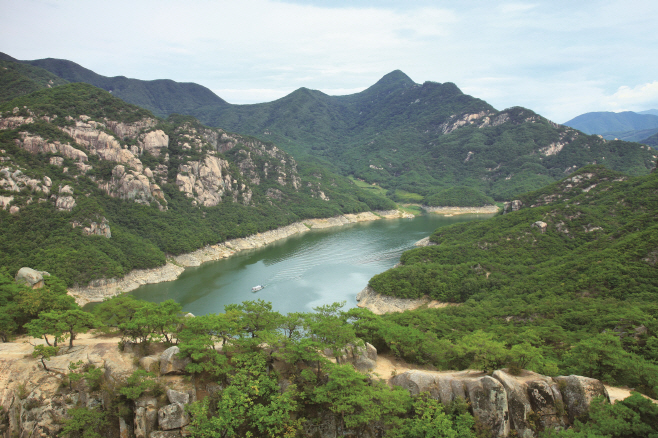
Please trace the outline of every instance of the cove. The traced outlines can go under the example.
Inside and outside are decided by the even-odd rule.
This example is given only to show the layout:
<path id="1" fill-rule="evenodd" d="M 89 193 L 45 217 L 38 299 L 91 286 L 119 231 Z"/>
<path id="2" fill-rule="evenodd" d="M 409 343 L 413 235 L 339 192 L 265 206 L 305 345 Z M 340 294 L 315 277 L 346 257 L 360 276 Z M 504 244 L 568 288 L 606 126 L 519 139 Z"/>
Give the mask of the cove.
<path id="1" fill-rule="evenodd" d="M 432 214 L 426 214 L 410 219 L 387 219 L 352 224 L 334 228 L 314 230 L 269 244 L 261 248 L 239 252 L 230 258 L 206 263 L 200 266 L 188 268 L 174 281 L 142 286 L 130 293 L 138 299 L 156 302 L 172 299 L 182 304 L 184 311 L 199 315 L 210 313 L 223 313 L 225 305 L 250 300 L 262 299 L 272 303 L 273 309 L 282 313 L 299 312 L 310 312 L 314 307 L 341 301 L 346 301 L 345 310 L 356 306 L 355 297 L 367 284 L 371 277 L 394 266 L 403 252 L 414 247 L 414 243 L 432 233 L 435 229 L 456 223 L 489 218 L 490 214 L 474 214 L 449 217 Z M 264 289 L 252 293 L 252 286 L 263 285 Z"/>

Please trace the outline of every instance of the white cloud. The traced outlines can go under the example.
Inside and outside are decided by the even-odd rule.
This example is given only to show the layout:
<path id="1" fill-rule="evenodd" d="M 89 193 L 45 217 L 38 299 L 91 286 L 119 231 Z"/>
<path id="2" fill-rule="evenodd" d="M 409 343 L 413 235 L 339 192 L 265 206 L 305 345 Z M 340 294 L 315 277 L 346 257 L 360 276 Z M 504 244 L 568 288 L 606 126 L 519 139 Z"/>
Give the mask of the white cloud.
<path id="1" fill-rule="evenodd" d="M 653 88 L 658 70 L 658 34 L 655 30 L 658 8 L 656 0 L 636 0 L 630 8 L 626 0 L 542 0 L 497 2 L 441 2 L 438 8 L 432 1 L 339 2 L 326 8 L 321 1 L 291 3 L 269 0 L 217 1 L 193 0 L 183 3 L 170 0 L 115 0 L 110 8 L 104 3 L 90 2 L 81 9 L 79 1 L 0 0 L 0 50 L 19 59 L 66 58 L 105 76 L 123 75 L 145 80 L 163 78 L 202 84 L 230 102 L 245 103 L 274 100 L 302 86 L 333 94 L 361 90 L 393 70 L 400 69 L 417 81 L 453 82 L 467 92 L 488 101 L 498 109 L 520 104 L 560 122 L 583 112 L 645 105 L 656 107 Z"/>
<path id="2" fill-rule="evenodd" d="M 658 81 L 652 81 L 654 82 L 638 85 L 632 88 L 628 86 L 622 86 L 612 95 L 607 98 L 609 106 L 613 107 L 630 108 L 636 108 L 654 105 L 655 106 L 658 101 Z"/>

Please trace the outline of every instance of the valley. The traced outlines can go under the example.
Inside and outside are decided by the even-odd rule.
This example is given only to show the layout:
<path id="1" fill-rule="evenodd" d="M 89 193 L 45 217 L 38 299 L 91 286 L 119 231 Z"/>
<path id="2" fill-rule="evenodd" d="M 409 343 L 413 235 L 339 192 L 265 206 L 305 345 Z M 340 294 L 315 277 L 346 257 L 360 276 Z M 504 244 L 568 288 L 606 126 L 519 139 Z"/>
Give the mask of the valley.
<path id="1" fill-rule="evenodd" d="M 643 396 L 658 397 L 658 228 L 658 153 L 644 144 L 606 139 L 555 123 L 526 108 L 497 109 L 448 82 L 418 84 L 396 69 L 362 92 L 336 97 L 303 87 L 274 102 L 233 106 L 200 85 L 103 77 L 70 61 L 51 59 L 25 62 L 3 55 L 0 75 L 0 335 L 8 357 L 2 357 L 0 433 L 154 438 L 192 436 L 408 437 L 439 431 L 450 437 L 498 437 L 615 436 L 609 430 L 633 430 L 634 436 L 653 436 L 658 408 Z M 380 356 L 401 365 L 384 385 L 374 374 Z M 612 405 L 604 384 L 632 388 L 631 396 Z M 9 341 L 26 338 L 33 344 L 29 358 Z M 78 338 L 89 331 L 112 341 L 89 343 Z M 19 364 L 25 381 L 10 377 Z M 409 212 L 441 211 L 409 218 Z M 79 305 L 100 301 L 88 312 Z"/>

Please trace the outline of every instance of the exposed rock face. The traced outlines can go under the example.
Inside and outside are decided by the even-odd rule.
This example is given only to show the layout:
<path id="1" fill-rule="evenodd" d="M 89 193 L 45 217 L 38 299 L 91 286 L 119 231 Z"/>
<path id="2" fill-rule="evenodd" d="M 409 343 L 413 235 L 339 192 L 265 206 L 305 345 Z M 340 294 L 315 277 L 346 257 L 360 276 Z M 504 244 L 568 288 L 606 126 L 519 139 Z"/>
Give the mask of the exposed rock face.
<path id="1" fill-rule="evenodd" d="M 190 418 L 185 409 L 184 403 L 173 403 L 163 407 L 158 410 L 158 424 L 161 430 L 169 430 L 181 428 L 189 424 Z"/>
<path id="2" fill-rule="evenodd" d="M 133 201 L 143 205 L 149 205 L 153 201 L 158 202 L 161 206 L 166 203 L 163 192 L 157 184 L 151 182 L 147 176 L 134 170 L 126 170 L 125 166 L 121 165 L 117 165 L 112 172 L 112 177 L 110 181 L 106 183 L 100 183 L 99 187 L 106 192 L 110 196 Z"/>
<path id="3" fill-rule="evenodd" d="M 485 376 L 474 380 L 468 379 L 463 382 L 465 386 L 468 398 L 470 402 L 474 417 L 491 429 L 492 433 L 496 436 L 508 436 L 510 431 L 509 411 L 507 394 L 502 384 L 497 380 L 489 376 Z"/>
<path id="4" fill-rule="evenodd" d="M 134 432 L 136 438 L 150 438 L 152 432 L 156 430 L 158 417 L 157 400 L 154 398 L 142 398 L 135 401 L 134 418 Z"/>
<path id="5" fill-rule="evenodd" d="M 581 376 L 570 375 L 572 376 L 560 376 L 555 379 L 561 392 L 565 404 L 565 408 L 571 422 L 575 419 L 587 413 L 593 397 L 604 396 L 609 402 L 609 397 L 603 384 L 598 380 Z"/>
<path id="6" fill-rule="evenodd" d="M 27 176 L 19 169 L 13 169 L 9 167 L 6 167 L 0 170 L 0 188 L 12 192 L 18 192 L 24 188 L 30 188 L 36 192 L 40 192 L 46 195 L 50 193 L 50 185 L 46 184 L 46 180 L 38 180 Z"/>
<path id="7" fill-rule="evenodd" d="M 562 376 L 554 379 L 527 371 L 520 376 L 512 376 L 501 370 L 494 371 L 493 378 L 479 372 L 472 371 L 452 372 L 437 372 L 414 370 L 397 375 L 390 380 L 392 384 L 402 386 L 414 395 L 424 392 L 446 404 L 459 397 L 466 399 L 470 402 L 474 416 L 492 431 L 495 436 L 508 436 L 512 429 L 521 437 L 530 438 L 535 436 L 531 415 L 538 419 L 540 429 L 561 428 L 568 424 L 572 424 L 575 419 L 587 412 L 593 398 L 597 396 L 603 396 L 609 399 L 605 388 L 600 381 L 580 376 Z"/>
<path id="8" fill-rule="evenodd" d="M 9 197 L 4 196 L 0 196 L 0 209 L 1 207 L 4 211 L 8 205 L 13 201 L 14 197 L 12 196 L 7 196 Z"/>
<path id="9" fill-rule="evenodd" d="M 519 200 L 512 200 L 514 201 L 506 202 L 504 205 L 503 214 L 505 214 L 514 211 L 518 211 L 523 205 L 523 203 Z"/>
<path id="10" fill-rule="evenodd" d="M 84 146 L 91 154 L 96 155 L 105 160 L 118 162 L 129 166 L 140 172 L 144 169 L 140 160 L 130 151 L 122 148 L 118 140 L 113 136 L 104 131 L 106 126 L 101 123 L 93 121 L 76 121 L 74 126 L 62 128 L 62 130 L 75 139 L 77 143 Z"/>
<path id="11" fill-rule="evenodd" d="M 430 237 L 428 236 L 414 243 L 414 246 L 418 247 L 433 246 L 437 244 L 435 243 L 430 241 Z"/>
<path id="12" fill-rule="evenodd" d="M 74 208 L 76 204 L 75 199 L 72 195 L 74 190 L 68 185 L 59 188 L 59 196 L 56 197 L 55 205 L 58 210 L 65 211 L 70 211 Z"/>
<path id="13" fill-rule="evenodd" d="M 121 139 L 134 139 L 142 131 L 153 127 L 159 122 L 155 119 L 151 118 L 144 118 L 144 119 L 131 123 L 118 122 L 105 119 L 105 124 L 115 135 Z M 80 116 L 81 120 L 87 117 L 85 116 Z"/>
<path id="14" fill-rule="evenodd" d="M 44 276 L 50 276 L 49 272 L 43 271 L 38 271 L 28 267 L 22 267 L 17 273 L 15 279 L 16 282 L 26 284 L 32 288 L 36 289 L 44 287 Z"/>
<path id="15" fill-rule="evenodd" d="M 422 298 L 414 299 L 410 299 L 400 298 L 379 294 L 368 286 L 356 295 L 357 306 L 368 309 L 374 313 L 379 315 L 387 313 L 403 312 L 407 310 L 413 310 L 423 306 L 430 308 L 439 308 L 458 304 L 440 302 L 433 300 L 426 296 Z"/>
<path id="16" fill-rule="evenodd" d="M 143 146 L 144 151 L 148 152 L 155 156 L 160 156 L 160 151 L 167 148 L 169 143 L 169 137 L 161 130 L 156 130 L 145 134 L 141 142 Z"/>
<path id="17" fill-rule="evenodd" d="M 542 234 L 546 232 L 548 226 L 546 222 L 540 221 L 535 221 L 531 226 L 532 228 L 536 228 L 539 229 Z"/>
<path id="18" fill-rule="evenodd" d="M 173 374 L 181 374 L 185 372 L 185 368 L 190 362 L 190 358 L 179 358 L 178 354 L 180 351 L 179 347 L 175 346 L 169 348 L 163 352 L 160 358 L 160 375 Z"/>
<path id="19" fill-rule="evenodd" d="M 111 238 L 111 232 L 108 220 L 104 216 L 97 221 L 91 222 L 89 226 L 83 228 L 83 233 L 86 235 L 98 235 L 103 236 L 107 238 Z M 84 226 L 78 222 L 73 222 L 72 225 L 74 228 Z"/>
<path id="20" fill-rule="evenodd" d="M 63 144 L 58 141 L 51 143 L 46 142 L 42 137 L 33 135 L 26 132 L 20 132 L 19 134 L 22 140 L 16 140 L 17 144 L 29 152 L 34 154 L 41 153 L 45 153 L 60 154 L 64 157 L 77 161 L 84 162 L 88 161 L 88 157 L 87 154 L 80 150 L 75 148 L 69 144 Z"/>
<path id="21" fill-rule="evenodd" d="M 167 389 L 166 393 L 168 399 L 170 403 L 174 404 L 176 403 L 184 405 L 190 403 L 190 395 L 187 393 L 185 393 L 171 389 Z"/>
<path id="22" fill-rule="evenodd" d="M 225 193 L 233 191 L 232 183 L 232 179 L 228 173 L 229 162 L 213 156 L 206 156 L 204 160 L 200 161 L 191 161 L 186 164 L 180 165 L 179 172 L 176 177 L 176 182 L 180 191 L 184 192 L 187 197 L 195 199 L 197 203 L 209 207 L 217 205 L 222 199 Z"/>
<path id="23" fill-rule="evenodd" d="M 551 428 L 556 429 L 564 426 L 563 413 L 564 415 L 564 403 L 557 384 L 554 380 L 548 378 L 544 380 L 527 381 L 528 394 L 532 409 L 538 417 L 540 428 L 545 429 Z"/>
<path id="24" fill-rule="evenodd" d="M 532 411 L 532 407 L 528 395 L 528 388 L 512 376 L 501 370 L 498 370 L 493 373 L 493 378 L 499 381 L 502 385 L 507 395 L 507 401 L 509 408 L 511 428 L 515 430 L 520 437 L 525 438 L 531 438 L 535 435 L 532 429 L 532 425 L 528 419 Z"/>
<path id="25" fill-rule="evenodd" d="M 351 363 L 355 369 L 361 372 L 366 372 L 370 371 L 376 367 L 377 351 L 375 347 L 368 343 L 362 346 L 357 346 L 350 344 L 345 348 L 339 351 L 336 357 L 337 364 L 342 364 Z M 329 356 L 333 355 L 331 350 L 325 350 L 325 355 Z"/>

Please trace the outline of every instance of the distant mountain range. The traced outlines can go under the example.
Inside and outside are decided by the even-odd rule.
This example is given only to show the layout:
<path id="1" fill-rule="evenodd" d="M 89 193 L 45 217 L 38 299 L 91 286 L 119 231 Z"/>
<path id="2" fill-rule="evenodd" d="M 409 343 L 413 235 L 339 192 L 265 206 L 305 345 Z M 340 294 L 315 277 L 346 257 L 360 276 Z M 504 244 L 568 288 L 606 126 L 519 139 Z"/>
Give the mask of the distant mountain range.
<path id="1" fill-rule="evenodd" d="M 658 109 L 646 110 L 648 111 L 636 112 L 628 111 L 616 113 L 614 112 L 589 112 L 576 117 L 564 123 L 565 125 L 582 131 L 588 134 L 598 134 L 609 140 L 619 139 L 629 141 L 635 141 L 647 144 L 644 140 L 658 132 Z"/>
<path id="2" fill-rule="evenodd" d="M 585 165 L 596 163 L 630 174 L 644 174 L 653 168 L 655 157 L 647 148 L 634 143 L 609 142 L 554 123 L 528 109 L 517 107 L 499 111 L 484 101 L 465 94 L 453 83 L 426 82 L 418 85 L 400 70 L 392 71 L 363 92 L 344 96 L 330 96 L 316 90 L 301 88 L 282 98 L 271 102 L 249 105 L 231 105 L 198 84 L 183 84 L 168 80 L 144 81 L 122 77 L 107 78 L 69 61 L 50 59 L 19 62 L 25 65 L 42 68 L 69 82 L 86 82 L 106 90 L 128 102 L 141 106 L 163 117 L 176 113 L 192 115 L 206 125 L 253 136 L 262 141 L 273 142 L 299 160 L 313 160 L 334 171 L 384 187 L 391 198 L 398 201 L 424 203 L 428 199 L 438 205 L 447 190 L 457 187 L 469 188 L 458 193 L 470 194 L 462 205 L 470 205 L 474 200 L 469 197 L 501 201 L 544 186 Z"/>
<path id="3" fill-rule="evenodd" d="M 166 117 L 171 113 L 190 114 L 195 108 L 207 106 L 220 106 L 229 104 L 205 87 L 194 83 L 181 83 L 166 79 L 147 81 L 127 78 L 123 76 L 111 77 L 102 76 L 71 61 L 49 58 L 31 61 L 20 61 L 0 52 L 0 60 L 15 62 L 40 68 L 49 72 L 57 77 L 73 83 L 81 82 L 90 84 L 110 92 L 125 101 L 143 107 L 159 117 Z"/>

